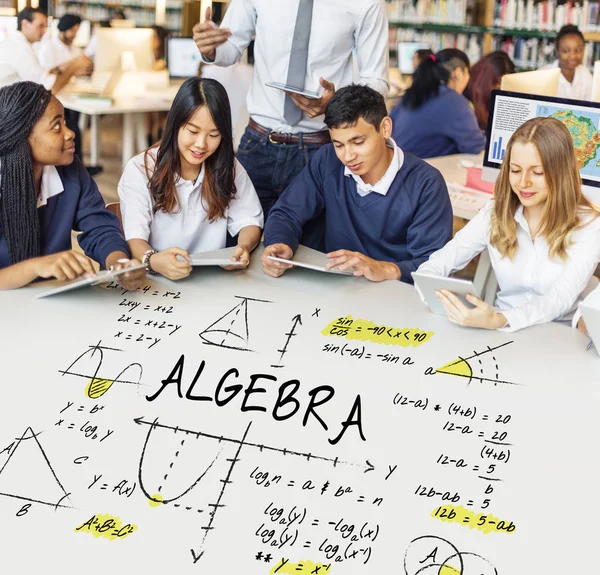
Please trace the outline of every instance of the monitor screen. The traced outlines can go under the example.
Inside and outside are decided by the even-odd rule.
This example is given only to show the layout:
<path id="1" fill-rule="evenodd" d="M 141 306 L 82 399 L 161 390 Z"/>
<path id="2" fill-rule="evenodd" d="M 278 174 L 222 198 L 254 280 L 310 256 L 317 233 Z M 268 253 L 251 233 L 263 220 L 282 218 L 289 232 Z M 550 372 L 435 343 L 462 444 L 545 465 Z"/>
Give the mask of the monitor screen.
<path id="1" fill-rule="evenodd" d="M 167 52 L 168 71 L 171 78 L 187 78 L 197 76 L 199 65 L 201 61 L 199 50 L 192 38 L 183 38 L 177 37 L 168 39 Z"/>
<path id="2" fill-rule="evenodd" d="M 398 57 L 398 68 L 402 74 L 414 74 L 414 69 L 412 59 L 414 54 L 417 50 L 430 48 L 428 45 L 416 42 L 400 42 L 397 49 Z"/>
<path id="3" fill-rule="evenodd" d="M 495 180 L 505 154 L 506 146 L 514 131 L 523 123 L 533 117 L 553 117 L 564 123 L 573 138 L 577 163 L 584 186 L 584 192 L 591 187 L 600 189 L 600 104 L 591 102 L 525 94 L 515 92 L 493 91 L 487 129 L 487 142 L 484 154 L 483 167 L 494 172 L 484 170 L 484 179 Z M 598 189 L 593 196 L 598 195 Z"/>

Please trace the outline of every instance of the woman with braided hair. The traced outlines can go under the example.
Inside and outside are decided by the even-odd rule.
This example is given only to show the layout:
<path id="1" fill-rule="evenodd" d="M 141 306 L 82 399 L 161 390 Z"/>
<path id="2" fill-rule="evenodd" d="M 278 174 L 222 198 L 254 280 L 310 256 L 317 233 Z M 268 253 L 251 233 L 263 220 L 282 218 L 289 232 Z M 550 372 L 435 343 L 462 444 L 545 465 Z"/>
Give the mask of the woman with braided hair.
<path id="1" fill-rule="evenodd" d="M 44 86 L 30 82 L 19 82 L 0 89 L 0 289 L 11 289 L 26 285 L 38 278 L 73 279 L 95 273 L 90 258 L 107 268 L 122 268 L 137 262 L 131 260 L 127 244 L 122 236 L 118 218 L 107 210 L 95 183 L 78 159 L 74 157 L 74 133 L 65 126 L 63 106 Z M 130 289 L 137 287 L 144 277 L 143 269 L 120 275 L 122 285 Z M 81 231 L 78 241 L 86 255 L 71 250 L 71 230 Z"/>

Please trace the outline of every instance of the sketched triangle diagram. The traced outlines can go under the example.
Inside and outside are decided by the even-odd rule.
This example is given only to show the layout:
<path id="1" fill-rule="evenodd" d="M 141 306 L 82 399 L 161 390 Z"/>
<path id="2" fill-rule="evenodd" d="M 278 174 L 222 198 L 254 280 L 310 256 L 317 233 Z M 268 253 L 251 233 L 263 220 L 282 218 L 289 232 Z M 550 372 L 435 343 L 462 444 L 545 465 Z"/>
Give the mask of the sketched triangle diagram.
<path id="1" fill-rule="evenodd" d="M 44 450 L 32 428 L 28 427 L 12 448 L 8 458 L 0 470 L 0 495 L 49 506 L 66 508 L 71 506 L 67 493 L 57 476 Z"/>

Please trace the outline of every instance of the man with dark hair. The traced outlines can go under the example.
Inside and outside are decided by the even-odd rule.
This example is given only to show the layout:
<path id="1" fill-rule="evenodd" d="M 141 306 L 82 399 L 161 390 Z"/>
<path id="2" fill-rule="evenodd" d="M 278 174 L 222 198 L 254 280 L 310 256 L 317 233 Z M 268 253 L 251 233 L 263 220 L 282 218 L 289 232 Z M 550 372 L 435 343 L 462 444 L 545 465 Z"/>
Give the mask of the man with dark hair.
<path id="1" fill-rule="evenodd" d="M 80 74 L 89 67 L 89 60 L 81 58 L 75 58 L 55 67 L 47 68 L 41 65 L 33 49 L 33 44 L 41 40 L 47 28 L 47 16 L 43 10 L 36 8 L 25 8 L 17 15 L 18 31 L 14 34 L 9 36 L 0 43 L 0 87 L 23 81 L 30 81 L 44 85 L 55 94 L 66 85 L 74 74 Z"/>
<path id="2" fill-rule="evenodd" d="M 330 260 L 329 267 L 338 266 L 340 270 L 352 268 L 355 274 L 376 282 L 393 278 L 412 284 L 411 273 L 434 252 L 444 246 L 452 238 L 452 210 L 445 182 L 437 170 L 410 153 L 404 153 L 391 138 L 392 120 L 388 117 L 383 96 L 367 86 L 353 85 L 338 90 L 326 108 L 325 119 L 333 143 L 323 147 L 282 194 L 272 210 L 264 231 L 265 249 L 262 258 L 263 268 L 266 274 L 277 277 L 291 266 L 268 259 L 269 255 L 291 260 L 300 241 L 305 224 L 317 217 L 324 216 L 324 247 Z M 317 249 L 322 246 L 306 244 Z"/>

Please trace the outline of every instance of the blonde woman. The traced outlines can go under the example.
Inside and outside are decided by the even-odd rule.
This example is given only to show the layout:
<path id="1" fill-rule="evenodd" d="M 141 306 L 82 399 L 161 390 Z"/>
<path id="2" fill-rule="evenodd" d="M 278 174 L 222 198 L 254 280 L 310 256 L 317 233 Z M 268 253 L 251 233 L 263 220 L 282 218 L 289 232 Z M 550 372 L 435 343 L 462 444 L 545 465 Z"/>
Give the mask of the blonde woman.
<path id="1" fill-rule="evenodd" d="M 474 296 L 466 296 L 474 308 L 469 308 L 447 289 L 436 292 L 451 322 L 466 326 L 514 331 L 533 325 L 568 318 L 576 308 L 600 258 L 600 219 L 598 210 L 582 195 L 580 178 L 576 163 L 573 143 L 567 128 L 558 120 L 551 118 L 533 118 L 519 127 L 509 141 L 495 190 L 495 199 L 487 204 L 476 217 L 443 248 L 434 254 L 417 270 L 432 275 L 447 276 L 454 271 L 462 268 L 487 247 L 500 290 L 494 308 Z"/>

